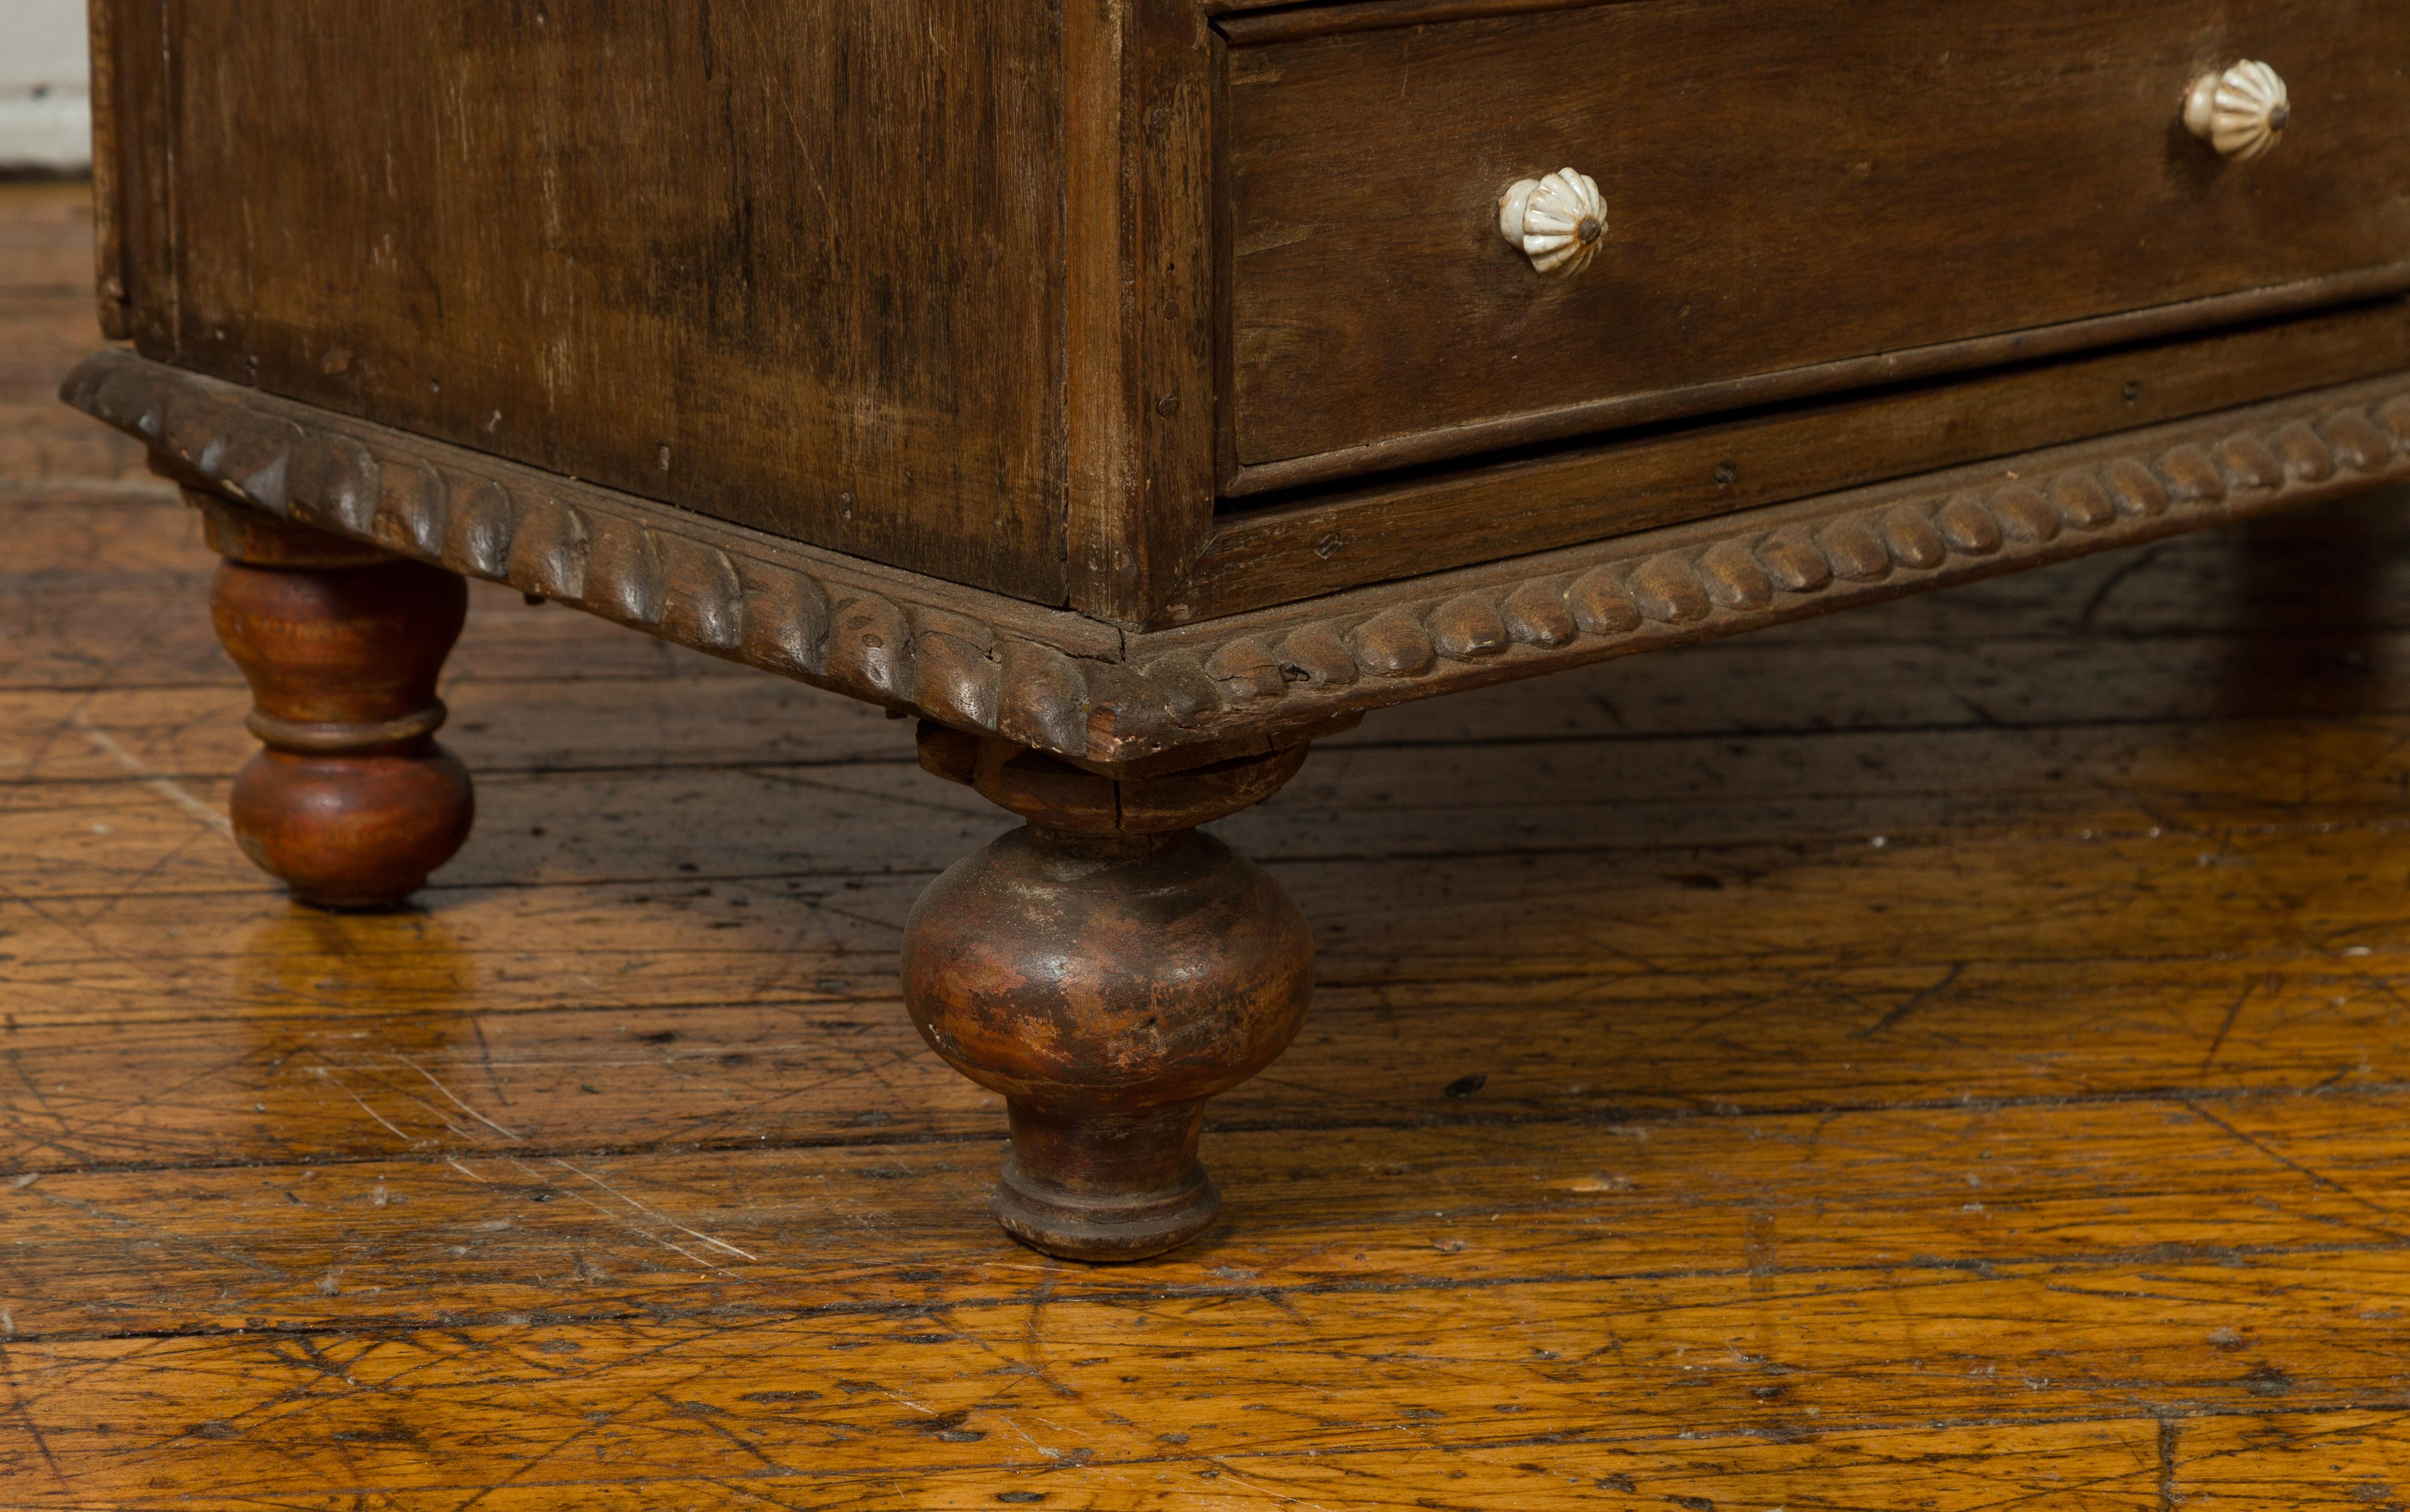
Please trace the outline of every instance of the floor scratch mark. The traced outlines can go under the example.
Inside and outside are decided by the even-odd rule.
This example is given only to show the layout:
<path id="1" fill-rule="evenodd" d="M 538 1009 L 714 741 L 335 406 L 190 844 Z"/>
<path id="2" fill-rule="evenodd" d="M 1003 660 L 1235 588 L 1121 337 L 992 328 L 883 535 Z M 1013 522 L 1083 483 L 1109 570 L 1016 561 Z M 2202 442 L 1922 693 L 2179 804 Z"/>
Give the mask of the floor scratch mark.
<path id="1" fill-rule="evenodd" d="M 666 1214 L 646 1204 L 619 1190 L 592 1173 L 557 1157 L 550 1163 L 588 1180 L 645 1215 L 668 1225 L 713 1247 L 749 1261 L 759 1261 L 757 1257 L 733 1244 L 679 1222 Z"/>
<path id="2" fill-rule="evenodd" d="M 523 1141 L 523 1136 L 501 1126 L 467 1103 L 422 1067 L 406 1057 L 395 1056 L 402 1065 L 418 1073 L 446 1098 L 471 1116 L 511 1140 Z"/>
<path id="3" fill-rule="evenodd" d="M 170 778 L 155 772 L 107 732 L 91 723 L 85 713 L 78 708 L 69 719 L 101 752 L 142 782 L 144 786 L 164 798 L 199 822 L 229 839 L 233 837 L 230 820 L 214 807 L 205 803 Z"/>

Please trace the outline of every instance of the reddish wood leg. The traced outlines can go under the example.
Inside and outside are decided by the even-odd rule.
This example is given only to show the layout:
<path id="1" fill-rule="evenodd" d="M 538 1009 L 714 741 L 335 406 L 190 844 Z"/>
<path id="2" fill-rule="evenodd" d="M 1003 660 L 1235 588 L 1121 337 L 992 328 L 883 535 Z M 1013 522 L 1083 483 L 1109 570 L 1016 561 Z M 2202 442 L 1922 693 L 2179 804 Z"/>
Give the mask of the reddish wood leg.
<path id="1" fill-rule="evenodd" d="M 254 690 L 250 728 L 264 743 L 235 778 L 230 813 L 237 840 L 255 863 L 288 884 L 295 898 L 325 908 L 368 908 L 398 903 L 458 850 L 471 829 L 474 800 L 467 769 L 431 737 L 446 715 L 434 689 L 438 674 L 463 624 L 467 588 L 458 576 L 197 493 L 211 545 L 224 557 L 212 585 L 211 608 L 216 632 Z"/>
<path id="2" fill-rule="evenodd" d="M 1238 811 L 1278 790 L 1304 760 L 1303 746 L 1163 778 L 1116 781 L 1008 744 L 923 724 L 922 765 L 972 787 L 1029 821 L 949 870 L 924 893 L 907 923 L 904 993 L 922 1036 L 959 1071 L 1007 1098 L 1012 1148 L 991 1209 L 1009 1233 L 1052 1255 L 1088 1260 L 1136 1260 L 1174 1248 L 1213 1223 L 1221 1199 L 1197 1156 L 1205 1101 L 1264 1069 L 1294 1039 L 1308 1006 L 1314 958 L 1302 910 L 1268 875 L 1194 826 Z"/>

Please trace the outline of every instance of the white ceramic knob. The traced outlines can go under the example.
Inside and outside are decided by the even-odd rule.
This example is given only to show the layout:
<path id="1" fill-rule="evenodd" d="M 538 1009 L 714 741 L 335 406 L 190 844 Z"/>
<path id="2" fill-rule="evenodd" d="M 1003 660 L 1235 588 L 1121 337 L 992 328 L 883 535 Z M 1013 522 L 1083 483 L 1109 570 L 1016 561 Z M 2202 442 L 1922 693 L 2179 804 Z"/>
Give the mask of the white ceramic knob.
<path id="1" fill-rule="evenodd" d="M 2289 94 L 2286 83 L 2273 68 L 2262 62 L 2245 60 L 2219 73 L 2206 74 L 2193 83 L 2185 101 L 2184 121 L 2188 129 L 2231 161 L 2250 161 L 2264 155 L 2279 142 L 2289 121 Z"/>
<path id="2" fill-rule="evenodd" d="M 1519 181 L 1507 189 L 1499 201 L 1499 225 L 1505 239 L 1527 255 L 1535 269 L 1546 275 L 1567 276 L 1579 272 L 1593 258 L 1607 227 L 1606 206 L 1594 181 L 1568 167 L 1541 178 Z"/>

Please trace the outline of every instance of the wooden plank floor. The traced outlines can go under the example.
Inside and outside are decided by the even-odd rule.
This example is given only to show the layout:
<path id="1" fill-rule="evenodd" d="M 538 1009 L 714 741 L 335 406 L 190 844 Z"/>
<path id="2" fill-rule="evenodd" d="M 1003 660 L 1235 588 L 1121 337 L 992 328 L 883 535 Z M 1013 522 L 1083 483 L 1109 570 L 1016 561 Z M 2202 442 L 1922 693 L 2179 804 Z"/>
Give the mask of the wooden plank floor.
<path id="1" fill-rule="evenodd" d="M 292 909 L 235 852 L 217 813 L 247 742 L 239 680 L 211 641 L 196 526 L 123 446 L 50 401 L 61 368 L 95 342 L 75 192 L 14 188 L 0 199 L 0 1505 L 12 1508 L 2400 1508 L 2410 1505 L 2410 538 L 2402 494 L 1743 639 L 1389 713 L 1322 750 L 1280 799 L 1221 827 L 1305 902 L 1322 952 L 1315 1015 L 1285 1062 L 1217 1105 L 1207 1150 L 1231 1201 L 1222 1228 L 1162 1263 L 1091 1270 L 1018 1249 L 980 1212 L 1000 1152 L 1000 1109 L 922 1051 L 896 996 L 898 927 L 925 880 L 1006 821 L 913 767 L 907 725 L 483 588 L 445 690 L 482 806 L 478 834 L 412 913 L 341 918 Z"/>

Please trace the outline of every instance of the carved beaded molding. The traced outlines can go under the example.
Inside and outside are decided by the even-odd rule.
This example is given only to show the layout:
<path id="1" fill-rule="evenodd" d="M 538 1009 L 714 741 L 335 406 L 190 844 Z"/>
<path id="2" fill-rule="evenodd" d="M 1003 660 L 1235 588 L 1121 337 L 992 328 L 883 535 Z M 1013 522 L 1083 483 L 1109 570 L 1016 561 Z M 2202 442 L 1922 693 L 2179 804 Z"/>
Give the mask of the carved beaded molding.
<path id="1" fill-rule="evenodd" d="M 1974 468 L 1967 468 L 1158 632 L 1125 632 L 1083 617 L 892 570 L 109 351 L 86 360 L 62 386 L 65 401 L 148 442 L 180 472 L 259 509 L 575 606 L 680 644 L 943 722 L 1107 767 L 1288 734 L 1387 704 L 1728 633 L 2331 498 L 2410 473 L 2410 372 Z"/>

